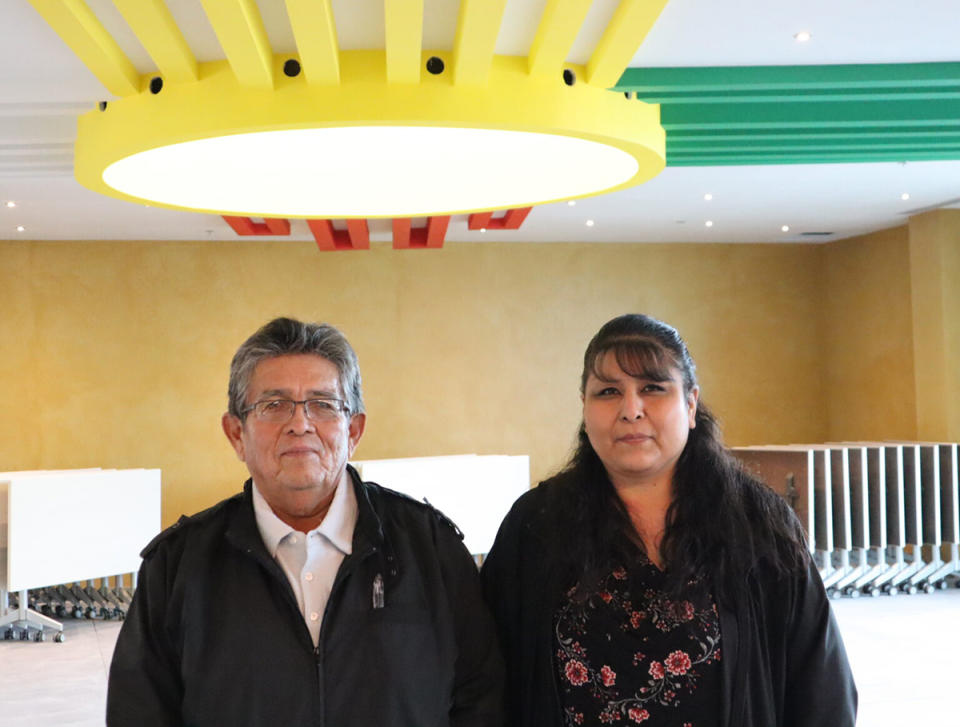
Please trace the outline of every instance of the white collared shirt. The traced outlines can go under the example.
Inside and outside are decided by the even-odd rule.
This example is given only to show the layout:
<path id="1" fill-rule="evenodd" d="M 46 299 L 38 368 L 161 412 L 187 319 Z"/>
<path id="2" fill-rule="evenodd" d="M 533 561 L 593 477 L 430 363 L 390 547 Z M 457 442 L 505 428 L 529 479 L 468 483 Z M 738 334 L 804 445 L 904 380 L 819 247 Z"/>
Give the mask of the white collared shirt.
<path id="1" fill-rule="evenodd" d="M 351 553 L 353 536 L 358 511 L 355 493 L 349 477 L 344 477 L 338 486 L 326 515 L 319 526 L 307 533 L 297 531 L 276 516 L 254 482 L 253 503 L 257 526 L 268 552 L 282 568 L 288 579 L 315 646 L 319 643 L 319 635 L 324 612 L 336 574 L 345 556 Z"/>

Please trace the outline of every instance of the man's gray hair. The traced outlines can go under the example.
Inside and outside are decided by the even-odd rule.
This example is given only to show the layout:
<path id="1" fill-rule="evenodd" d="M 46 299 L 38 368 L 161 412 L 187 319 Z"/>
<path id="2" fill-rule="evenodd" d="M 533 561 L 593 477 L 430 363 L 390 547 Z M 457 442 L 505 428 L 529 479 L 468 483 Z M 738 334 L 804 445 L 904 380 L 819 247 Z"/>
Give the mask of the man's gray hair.
<path id="1" fill-rule="evenodd" d="M 338 368 L 340 385 L 350 415 L 364 412 L 361 377 L 356 354 L 344 335 L 336 328 L 327 324 L 307 323 L 282 316 L 267 323 L 246 340 L 238 349 L 231 362 L 228 392 L 228 410 L 231 415 L 243 419 L 247 393 L 251 377 L 257 365 L 265 359 L 287 355 L 308 354 L 324 357 Z"/>

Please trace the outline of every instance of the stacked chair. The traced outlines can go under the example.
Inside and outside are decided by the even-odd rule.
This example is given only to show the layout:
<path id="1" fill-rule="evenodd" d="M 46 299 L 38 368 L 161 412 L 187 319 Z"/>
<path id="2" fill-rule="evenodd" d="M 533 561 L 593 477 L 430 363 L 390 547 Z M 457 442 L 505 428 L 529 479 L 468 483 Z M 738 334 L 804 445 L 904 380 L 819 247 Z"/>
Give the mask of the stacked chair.
<path id="1" fill-rule="evenodd" d="M 804 445 L 770 445 L 736 448 L 733 453 L 754 473 L 789 501 L 805 528 L 810 548 L 830 597 L 927 592 L 947 587 L 960 576 L 960 486 L 958 479 L 958 447 L 957 443 L 896 442 L 845 442 Z"/>

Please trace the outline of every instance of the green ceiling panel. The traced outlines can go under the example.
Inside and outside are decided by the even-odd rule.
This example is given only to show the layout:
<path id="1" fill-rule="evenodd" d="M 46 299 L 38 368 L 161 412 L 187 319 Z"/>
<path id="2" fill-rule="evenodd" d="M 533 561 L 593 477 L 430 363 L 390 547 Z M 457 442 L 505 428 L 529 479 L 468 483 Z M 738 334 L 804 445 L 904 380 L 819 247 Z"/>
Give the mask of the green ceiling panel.
<path id="1" fill-rule="evenodd" d="M 614 90 L 635 94 L 642 101 L 661 103 L 661 122 L 667 133 L 667 163 L 672 166 L 734 164 L 824 163 L 845 162 L 940 160 L 960 159 L 960 63 L 738 67 L 628 68 Z"/>

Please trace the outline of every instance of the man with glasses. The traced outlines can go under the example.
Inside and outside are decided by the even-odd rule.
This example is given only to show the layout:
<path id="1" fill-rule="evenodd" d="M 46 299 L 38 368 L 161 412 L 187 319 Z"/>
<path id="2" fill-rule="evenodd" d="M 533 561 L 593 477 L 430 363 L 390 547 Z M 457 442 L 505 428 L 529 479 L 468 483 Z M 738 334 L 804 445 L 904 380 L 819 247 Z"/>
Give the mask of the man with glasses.
<path id="1" fill-rule="evenodd" d="M 364 432 L 365 416 L 357 357 L 344 336 L 334 327 L 279 318 L 263 326 L 241 346 L 231 362 L 228 411 L 221 420 L 225 434 L 251 475 L 242 492 L 193 517 L 183 517 L 146 547 L 134 599 L 116 644 L 108 686 L 107 723 L 110 727 L 176 725 L 382 727 L 501 726 L 502 667 L 490 618 L 481 600 L 476 569 L 455 527 L 431 507 L 361 479 L 347 463 Z"/>

